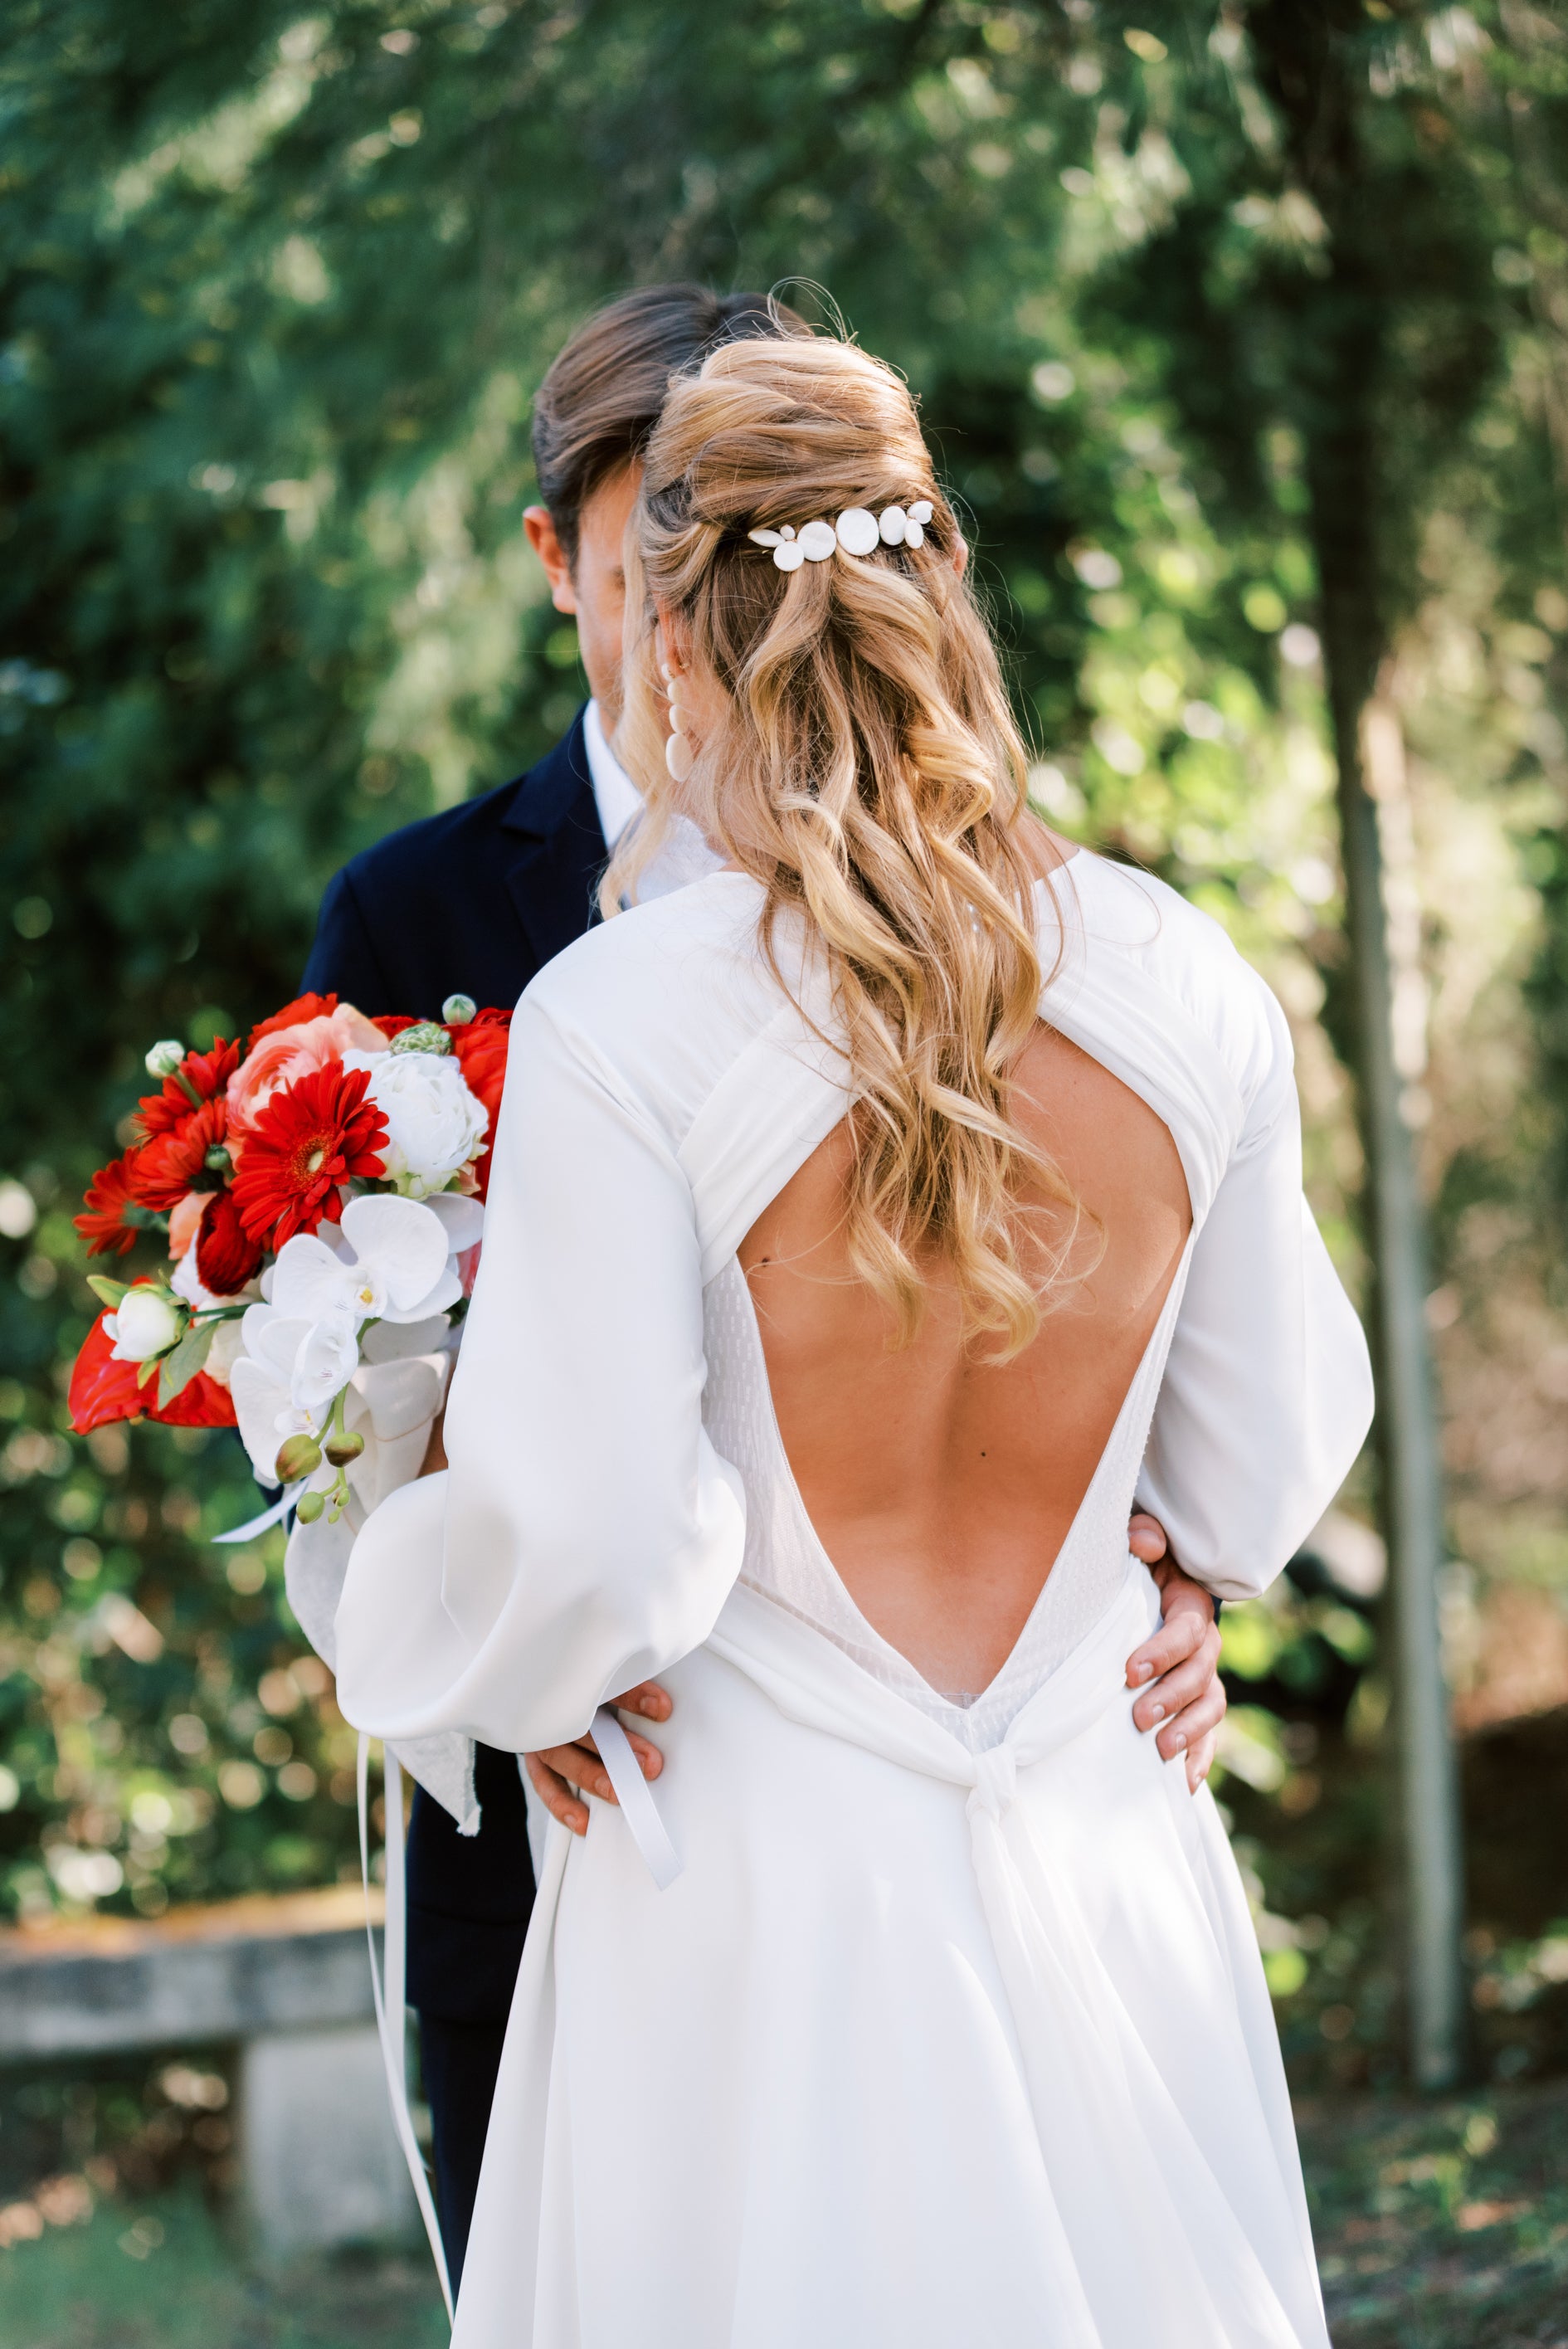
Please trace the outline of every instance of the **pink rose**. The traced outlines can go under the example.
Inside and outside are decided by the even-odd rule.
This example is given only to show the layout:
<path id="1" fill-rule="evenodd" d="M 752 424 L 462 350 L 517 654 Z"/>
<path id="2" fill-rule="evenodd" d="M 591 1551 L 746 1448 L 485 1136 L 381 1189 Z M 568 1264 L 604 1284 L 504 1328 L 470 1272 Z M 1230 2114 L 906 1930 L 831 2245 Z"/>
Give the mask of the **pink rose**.
<path id="1" fill-rule="evenodd" d="M 334 1011 L 267 1033 L 257 1043 L 227 1082 L 227 1147 L 237 1164 L 258 1116 L 275 1092 L 342 1058 L 349 1050 L 372 1053 L 388 1050 L 387 1038 L 351 1004 L 339 1004 Z"/>

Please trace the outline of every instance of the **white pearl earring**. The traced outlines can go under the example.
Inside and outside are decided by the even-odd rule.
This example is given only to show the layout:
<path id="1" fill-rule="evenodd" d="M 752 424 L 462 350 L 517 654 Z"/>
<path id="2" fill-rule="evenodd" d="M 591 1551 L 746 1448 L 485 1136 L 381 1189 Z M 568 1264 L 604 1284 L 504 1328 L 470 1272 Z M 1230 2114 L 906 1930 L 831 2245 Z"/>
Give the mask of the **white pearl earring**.
<path id="1" fill-rule="evenodd" d="M 665 758 L 667 770 L 673 780 L 683 784 L 690 779 L 695 768 L 695 753 L 684 729 L 674 674 L 668 665 L 660 665 L 665 682 L 671 732 L 665 745 Z"/>

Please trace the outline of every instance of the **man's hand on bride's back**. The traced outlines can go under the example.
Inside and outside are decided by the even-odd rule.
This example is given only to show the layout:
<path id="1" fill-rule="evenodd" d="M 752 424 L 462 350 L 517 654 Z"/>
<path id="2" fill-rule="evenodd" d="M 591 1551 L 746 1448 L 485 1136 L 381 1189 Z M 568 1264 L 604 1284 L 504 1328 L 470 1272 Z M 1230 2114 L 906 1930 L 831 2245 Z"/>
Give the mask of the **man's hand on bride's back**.
<path id="1" fill-rule="evenodd" d="M 586 1835 L 588 1814 L 578 1789 L 614 1804 L 616 1797 L 591 1733 L 573 1743 L 523 1756 L 530 1782 L 552 1815 L 576 1835 Z M 613 1707 L 658 1723 L 668 1719 L 673 1709 L 671 1698 L 659 1684 L 646 1682 L 610 1701 Z M 658 1748 L 634 1731 L 627 1731 L 628 1741 L 646 1779 L 655 1779 L 663 1766 Z"/>
<path id="2" fill-rule="evenodd" d="M 1162 1628 L 1127 1660 L 1127 1684 L 1140 1691 L 1132 1716 L 1140 1730 L 1154 1733 L 1163 1759 L 1185 1752 L 1189 1785 L 1195 1789 L 1207 1776 L 1214 1757 L 1216 1731 L 1226 1711 L 1225 1692 L 1218 1678 L 1220 1642 L 1212 1596 L 1168 1559 L 1165 1534 L 1156 1519 L 1140 1513 L 1130 1521 L 1129 1547 L 1150 1568 L 1161 1591 Z M 524 1756 L 529 1779 L 549 1811 L 574 1834 L 585 1835 L 589 1817 L 583 1793 L 614 1803 L 613 1787 L 590 1733 L 579 1741 Z M 668 1719 L 673 1709 L 669 1695 L 658 1683 L 645 1682 L 613 1700 L 615 1708 L 657 1723 Z M 658 1747 L 632 1731 L 628 1740 L 646 1779 L 655 1779 L 663 1767 Z"/>
<path id="3" fill-rule="evenodd" d="M 1162 1628 L 1130 1655 L 1126 1667 L 1128 1686 L 1141 1691 L 1132 1713 L 1139 1730 L 1157 1733 L 1156 1744 L 1167 1761 L 1184 1752 L 1189 1786 L 1194 1790 L 1206 1778 L 1214 1758 L 1217 1730 L 1228 1705 L 1219 1676 L 1220 1640 L 1212 1596 L 1168 1558 L 1165 1531 L 1153 1517 L 1139 1512 L 1130 1520 L 1129 1547 L 1150 1568 L 1161 1590 Z"/>

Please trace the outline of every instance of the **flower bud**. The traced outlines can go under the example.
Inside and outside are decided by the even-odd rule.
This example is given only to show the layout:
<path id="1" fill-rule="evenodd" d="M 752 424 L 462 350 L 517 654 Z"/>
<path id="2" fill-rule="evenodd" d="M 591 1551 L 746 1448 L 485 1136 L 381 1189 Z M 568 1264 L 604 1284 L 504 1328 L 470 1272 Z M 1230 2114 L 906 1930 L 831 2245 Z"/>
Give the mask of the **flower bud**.
<path id="1" fill-rule="evenodd" d="M 390 1050 L 394 1053 L 421 1052 L 438 1054 L 449 1054 L 452 1049 L 450 1040 L 443 1027 L 435 1022 L 418 1022 L 398 1033 L 391 1039 Z"/>
<path id="2" fill-rule="evenodd" d="M 145 1362 L 165 1352 L 178 1342 L 185 1328 L 185 1313 L 167 1289 L 151 1283 L 139 1283 L 128 1289 L 110 1317 L 114 1355 L 118 1360 Z"/>
<path id="3" fill-rule="evenodd" d="M 475 1019 L 478 1008 L 473 999 L 462 993 L 455 993 L 446 999 L 441 1008 L 441 1019 L 448 1027 L 469 1024 Z"/>
<path id="4" fill-rule="evenodd" d="M 345 1430 L 329 1436 L 323 1447 L 325 1458 L 335 1466 L 343 1467 L 360 1456 L 365 1449 L 365 1440 L 361 1433 Z"/>
<path id="5" fill-rule="evenodd" d="M 322 1450 L 314 1438 L 303 1433 L 298 1433 L 285 1439 L 276 1456 L 275 1471 L 281 1483 L 286 1485 L 297 1482 L 314 1473 L 321 1464 Z"/>
<path id="6" fill-rule="evenodd" d="M 321 1517 L 325 1505 L 323 1494 L 318 1491 L 311 1490 L 301 1495 L 295 1512 L 298 1521 L 304 1524 L 312 1524 Z"/>
<path id="7" fill-rule="evenodd" d="M 149 1074 L 156 1079 L 161 1080 L 174 1073 L 186 1057 L 186 1047 L 178 1040 L 163 1040 L 155 1043 L 145 1055 L 145 1065 Z"/>

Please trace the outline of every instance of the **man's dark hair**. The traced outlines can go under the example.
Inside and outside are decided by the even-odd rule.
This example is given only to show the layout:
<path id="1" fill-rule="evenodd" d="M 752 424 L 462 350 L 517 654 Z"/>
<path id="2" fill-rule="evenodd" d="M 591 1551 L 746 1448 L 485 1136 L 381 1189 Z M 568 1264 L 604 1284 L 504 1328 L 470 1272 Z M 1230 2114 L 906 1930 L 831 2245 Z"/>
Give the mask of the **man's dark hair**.
<path id="1" fill-rule="evenodd" d="M 806 335 L 812 331 L 798 314 L 771 296 L 748 291 L 719 295 L 696 284 L 676 283 L 635 290 L 593 314 L 565 345 L 543 378 L 534 406 L 531 437 L 540 492 L 570 562 L 576 561 L 582 507 L 608 475 L 641 454 L 659 419 L 672 376 L 697 368 L 712 351 L 733 340 Z"/>

